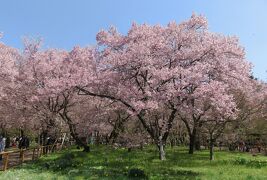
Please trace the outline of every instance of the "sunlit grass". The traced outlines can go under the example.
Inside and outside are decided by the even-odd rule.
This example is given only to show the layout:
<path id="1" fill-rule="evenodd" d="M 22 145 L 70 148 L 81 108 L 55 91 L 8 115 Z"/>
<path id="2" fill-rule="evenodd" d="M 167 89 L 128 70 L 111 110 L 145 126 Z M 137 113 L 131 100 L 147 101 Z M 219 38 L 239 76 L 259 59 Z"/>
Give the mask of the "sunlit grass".
<path id="1" fill-rule="evenodd" d="M 186 148 L 167 148 L 167 161 L 162 161 L 158 160 L 158 154 L 154 147 L 148 147 L 143 150 L 134 150 L 128 153 L 127 149 L 119 149 L 115 150 L 109 147 L 101 146 L 99 147 L 93 147 L 92 152 L 87 154 L 75 149 L 43 157 L 37 161 L 31 163 L 27 163 L 15 169 L 0 173 L 0 179 L 37 179 L 43 179 L 47 180 L 52 179 L 128 179 L 130 170 L 135 171 L 143 170 L 146 177 L 150 179 L 237 179 L 267 179 L 267 156 L 259 156 L 253 157 L 252 155 L 245 153 L 219 151 L 215 153 L 215 160 L 212 162 L 209 161 L 209 156 L 208 151 L 203 151 L 197 152 L 193 155 L 188 155 Z"/>

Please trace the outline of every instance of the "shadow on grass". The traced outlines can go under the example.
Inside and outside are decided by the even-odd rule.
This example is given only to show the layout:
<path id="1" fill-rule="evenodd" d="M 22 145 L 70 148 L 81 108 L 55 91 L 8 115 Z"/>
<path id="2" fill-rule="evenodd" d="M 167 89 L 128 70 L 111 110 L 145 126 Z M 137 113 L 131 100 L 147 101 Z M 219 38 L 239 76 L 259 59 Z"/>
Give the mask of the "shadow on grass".
<path id="1" fill-rule="evenodd" d="M 153 179 L 194 179 L 201 174 L 192 170 L 185 170 L 181 168 L 185 167 L 200 166 L 200 163 L 207 160 L 208 156 L 201 154 L 190 155 L 183 152 L 178 152 L 174 150 L 167 151 L 167 161 L 162 161 L 158 160 L 158 155 L 156 151 L 153 151 L 149 148 L 142 151 L 140 150 L 129 152 L 125 149 L 114 150 L 110 148 L 99 147 L 93 148 L 92 152 L 88 153 L 75 150 L 67 152 L 67 151 L 46 157 L 42 157 L 42 158 L 33 162 L 27 163 L 17 168 L 28 170 L 33 170 L 37 173 L 48 172 L 55 175 L 55 176 L 60 175 L 70 179 L 74 178 L 86 179 L 90 178 L 97 179 L 131 179 L 128 173 L 135 169 L 139 169 L 144 174 L 146 178 L 137 175 L 135 179 L 144 179 L 153 177 Z"/>

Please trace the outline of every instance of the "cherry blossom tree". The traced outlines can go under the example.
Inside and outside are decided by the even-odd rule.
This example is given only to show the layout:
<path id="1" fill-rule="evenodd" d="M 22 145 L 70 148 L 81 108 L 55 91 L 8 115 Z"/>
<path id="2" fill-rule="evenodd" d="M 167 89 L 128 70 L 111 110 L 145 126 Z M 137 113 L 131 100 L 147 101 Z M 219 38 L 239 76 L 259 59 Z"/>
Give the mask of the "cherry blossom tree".
<path id="1" fill-rule="evenodd" d="M 236 119 L 230 123 L 227 127 L 227 132 L 224 133 L 224 138 L 228 140 L 232 145 L 239 141 L 245 141 L 249 139 L 249 134 L 253 132 L 253 133 L 257 133 L 261 134 L 259 130 L 254 129 L 257 125 L 261 124 L 261 121 L 264 122 L 266 118 L 266 83 L 255 79 L 251 79 L 251 87 L 247 86 L 242 91 L 238 91 L 234 92 L 234 97 L 237 105 L 238 111 Z M 263 127 L 265 126 L 260 126 Z"/>
<path id="2" fill-rule="evenodd" d="M 18 114 L 17 113 L 13 113 L 12 111 L 15 106 L 18 107 L 17 105 L 12 102 L 14 101 L 11 96 L 9 96 L 9 89 L 14 87 L 16 86 L 15 81 L 15 77 L 18 71 L 17 70 L 17 66 L 16 62 L 19 60 L 20 56 L 19 51 L 14 48 L 6 46 L 6 45 L 0 42 L 0 84 L 1 82 L 0 91 L 0 100 L 1 122 L 1 127 L 6 128 L 17 125 L 17 123 L 16 119 L 18 118 Z M 1 35 L 0 33 L 0 37 L 1 39 Z"/>
<path id="3" fill-rule="evenodd" d="M 145 24 L 139 25 L 134 23 L 126 35 L 120 34 L 113 26 L 107 31 L 102 30 L 96 35 L 97 45 L 93 47 L 75 47 L 70 51 L 54 49 L 41 50 L 39 41 L 34 43 L 27 41 L 21 64 L 17 63 L 22 70 L 18 70 L 19 74 L 17 79 L 19 83 L 13 88 L 21 90 L 17 92 L 24 93 L 25 101 L 29 102 L 29 107 L 46 109 L 45 113 L 51 113 L 48 119 L 54 119 L 59 115 L 69 127 L 70 131 L 75 140 L 87 150 L 86 144 L 79 139 L 78 124 L 92 123 L 108 132 L 118 134 L 117 127 L 129 117 L 138 119 L 158 149 L 160 159 L 164 160 L 166 142 L 175 121 L 180 118 L 187 128 L 190 142 L 189 153 L 193 153 L 197 134 L 202 126 L 213 127 L 217 124 L 235 118 L 238 108 L 234 93 L 239 91 L 243 92 L 245 87 L 250 87 L 251 65 L 246 61 L 244 48 L 240 46 L 237 38 L 209 32 L 206 18 L 193 14 L 191 18 L 179 24 L 172 22 L 166 26 L 156 25 L 152 26 Z M 111 103 L 123 113 L 123 117 L 117 114 L 120 120 L 112 126 L 107 124 L 105 118 L 100 118 L 99 114 L 95 113 L 91 116 L 84 111 L 88 109 L 94 110 L 90 104 L 101 102 Z M 104 106 L 101 110 L 103 117 L 113 117 L 115 112 Z M 93 121 L 88 119 L 96 117 L 99 122 Z M 4 57 L 8 63 L 9 58 Z"/>
<path id="4" fill-rule="evenodd" d="M 212 99 L 213 106 L 222 107 L 226 107 L 220 109 L 225 109 L 234 102 L 223 99 L 231 96 L 229 89 L 234 88 L 242 88 L 246 83 L 250 75 L 250 64 L 245 61 L 245 56 L 244 49 L 239 45 L 237 37 L 228 37 L 213 33 L 208 32 L 206 19 L 201 16 L 192 15 L 190 19 L 180 24 L 171 23 L 166 27 L 133 24 L 127 35 L 119 34 L 113 26 L 108 32 L 104 31 L 99 32 L 97 36 L 98 44 L 102 47 L 97 58 L 99 62 L 98 74 L 97 78 L 99 82 L 97 91 L 89 84 L 82 87 L 78 86 L 79 90 L 88 95 L 111 99 L 123 104 L 129 112 L 137 116 L 142 123 L 144 127 L 155 142 L 161 146 L 159 149 L 163 149 L 166 138 L 168 135 L 177 112 L 190 114 L 190 117 L 181 116 L 187 127 L 190 137 L 190 153 L 193 153 L 193 148 L 195 141 L 196 132 L 201 124 L 201 118 L 210 107 L 208 106 L 202 106 L 198 107 L 197 103 L 202 101 L 205 94 L 208 88 L 216 89 L 221 88 L 229 94 L 217 94 L 216 99 Z M 163 135 L 158 135 L 155 129 L 150 126 L 146 115 L 153 111 L 157 111 L 163 107 L 169 109 L 166 113 L 168 118 L 165 118 L 165 122 L 168 126 Z M 164 154 L 162 150 L 159 154 Z M 164 155 L 161 155 L 162 159 L 164 159 Z"/>
<path id="5" fill-rule="evenodd" d="M 87 82 L 83 77 L 82 73 L 87 67 L 92 68 L 90 65 L 86 66 L 88 55 L 90 55 L 91 49 L 87 48 L 82 49 L 78 48 L 74 48 L 71 52 L 62 51 L 54 49 L 44 50 L 45 51 L 39 50 L 39 42 L 35 43 L 29 43 L 27 42 L 24 54 L 24 61 L 21 66 L 22 66 L 23 70 L 19 77 L 20 83 L 24 90 L 20 91 L 22 93 L 26 96 L 27 101 L 39 114 L 43 113 L 43 121 L 47 126 L 46 131 L 58 124 L 58 116 L 68 125 L 70 133 L 78 145 L 83 147 L 85 151 L 89 152 L 90 150 L 89 146 L 81 138 L 85 136 L 80 132 L 91 131 L 88 127 L 89 125 L 93 127 L 101 126 L 97 120 L 104 122 L 99 118 L 94 121 L 95 112 L 93 112 L 93 105 L 98 103 L 95 98 L 87 97 L 85 98 L 77 95 L 77 88 L 71 85 L 79 81 L 80 84 Z M 112 129 L 106 124 L 105 129 Z M 88 72 L 86 76 L 90 75 Z"/>

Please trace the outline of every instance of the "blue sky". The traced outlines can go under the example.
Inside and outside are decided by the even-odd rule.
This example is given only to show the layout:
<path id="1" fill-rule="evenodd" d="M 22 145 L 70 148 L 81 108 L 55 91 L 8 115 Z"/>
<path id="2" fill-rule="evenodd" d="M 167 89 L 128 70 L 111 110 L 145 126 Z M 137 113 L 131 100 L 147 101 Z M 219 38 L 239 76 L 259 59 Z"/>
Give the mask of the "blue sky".
<path id="1" fill-rule="evenodd" d="M 120 32 L 126 33 L 133 21 L 138 23 L 159 24 L 165 25 L 170 21 L 180 22 L 190 17 L 192 12 L 205 15 L 209 22 L 209 27 L 211 31 L 221 33 L 227 35 L 235 35 L 239 37 L 241 43 L 246 49 L 247 59 L 254 64 L 254 75 L 263 80 L 267 80 L 267 17 L 267 1 L 263 0 L 170 0 L 41 0 L 1 0 L 0 5 L 0 32 L 4 33 L 2 40 L 5 44 L 22 49 L 22 38 L 26 36 L 43 38 L 45 47 L 68 49 L 76 45 L 86 46 L 95 43 L 95 35 L 101 29 L 106 29 L 112 25 L 116 26 Z"/>

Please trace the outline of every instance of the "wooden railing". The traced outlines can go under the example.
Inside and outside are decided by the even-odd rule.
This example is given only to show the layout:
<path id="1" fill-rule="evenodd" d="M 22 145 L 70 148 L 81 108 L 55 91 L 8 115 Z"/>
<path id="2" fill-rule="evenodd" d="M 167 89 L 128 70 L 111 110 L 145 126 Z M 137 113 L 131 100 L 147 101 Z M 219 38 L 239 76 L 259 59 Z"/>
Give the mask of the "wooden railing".
<path id="1" fill-rule="evenodd" d="M 62 150 L 65 146 L 64 147 L 60 146 L 52 145 L 49 145 L 45 146 L 39 146 L 31 148 L 25 149 L 16 150 L 12 151 L 8 151 L 0 152 L 0 155 L 2 155 L 2 159 L 3 163 L 2 166 L 2 170 L 5 171 L 8 169 L 8 165 L 11 153 L 12 154 L 18 154 L 19 156 L 18 162 L 16 165 L 22 164 L 25 160 L 25 152 L 31 152 L 32 150 L 31 160 L 35 160 L 39 158 L 43 155 L 53 153 L 51 152 L 56 152 Z"/>

